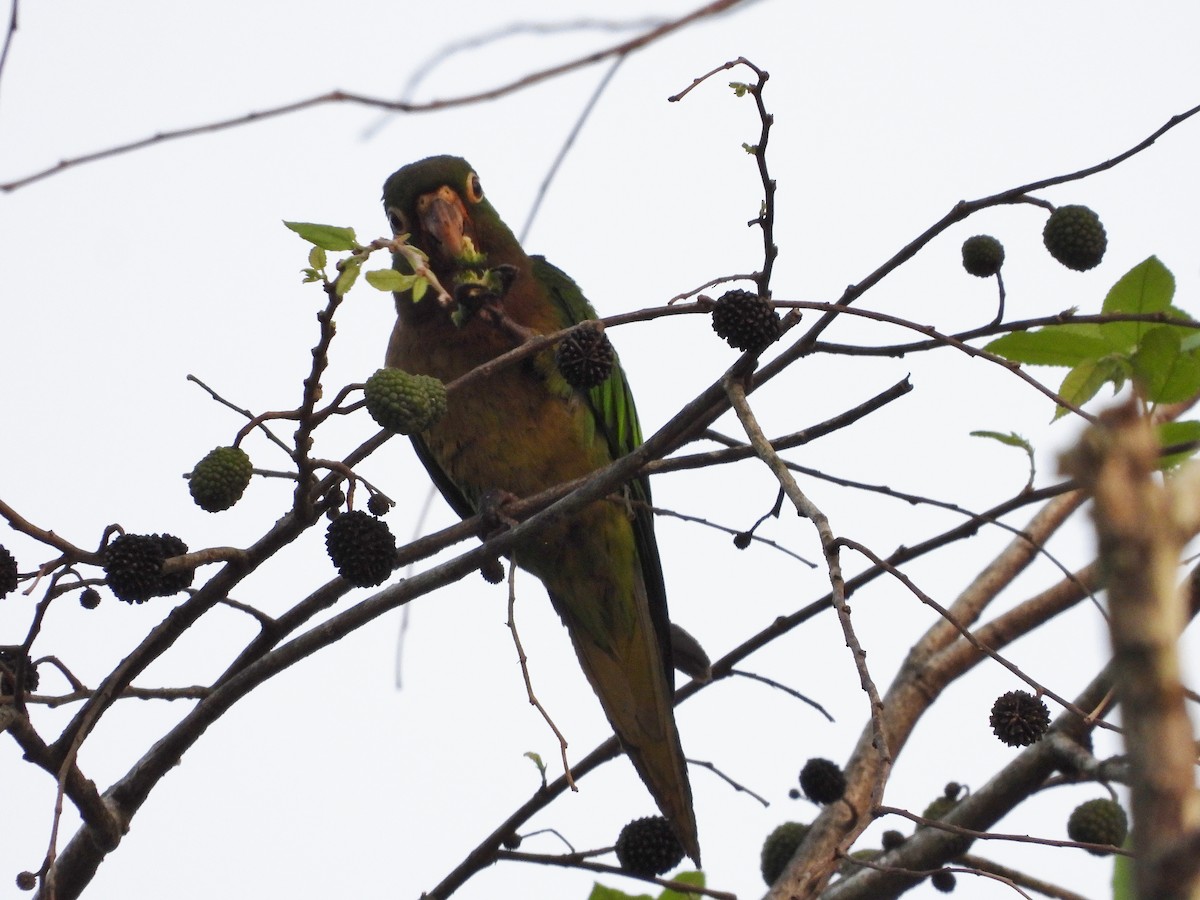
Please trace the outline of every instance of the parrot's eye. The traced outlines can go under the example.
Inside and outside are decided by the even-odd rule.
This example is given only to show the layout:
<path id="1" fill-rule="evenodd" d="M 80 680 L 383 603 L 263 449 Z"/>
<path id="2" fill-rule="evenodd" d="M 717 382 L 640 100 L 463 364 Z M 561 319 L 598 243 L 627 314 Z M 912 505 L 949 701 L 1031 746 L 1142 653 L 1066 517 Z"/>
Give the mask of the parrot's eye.
<path id="1" fill-rule="evenodd" d="M 479 177 L 473 171 L 468 177 L 466 184 L 466 195 L 468 200 L 472 203 L 478 203 L 482 201 L 484 196 L 483 191 Z"/>
<path id="2" fill-rule="evenodd" d="M 386 211 L 389 223 L 395 235 L 409 233 L 405 217 L 401 211 L 395 207 L 388 207 Z"/>

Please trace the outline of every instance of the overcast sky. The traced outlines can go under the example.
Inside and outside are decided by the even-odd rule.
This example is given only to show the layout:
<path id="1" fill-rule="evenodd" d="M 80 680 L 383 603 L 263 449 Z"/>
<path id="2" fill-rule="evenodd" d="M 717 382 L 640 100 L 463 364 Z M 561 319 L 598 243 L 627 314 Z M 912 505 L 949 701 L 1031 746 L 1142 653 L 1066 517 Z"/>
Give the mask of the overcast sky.
<path id="1" fill-rule="evenodd" d="M 571 273 L 603 315 L 659 304 L 712 278 L 760 266 L 758 175 L 741 145 L 758 139 L 753 103 L 725 86 L 749 71 L 721 74 L 675 105 L 666 100 L 704 72 L 742 54 L 771 72 L 765 99 L 775 118 L 769 161 L 778 186 L 776 298 L 833 301 L 960 201 L 1094 164 L 1127 149 L 1200 100 L 1199 10 L 1187 2 L 833 3 L 763 0 L 687 29 L 628 58 L 614 75 L 544 200 L 525 245 Z M 257 411 L 295 407 L 315 337 L 320 288 L 299 283 L 307 249 L 281 219 L 352 225 L 364 240 L 388 232 L 378 199 L 387 174 L 433 152 L 467 156 L 500 214 L 518 230 L 562 141 L 607 69 L 607 62 L 486 104 L 404 116 L 337 104 L 79 166 L 0 197 L 7 339 L 1 361 L 0 497 L 38 525 L 93 548 L 106 525 L 179 534 L 193 547 L 249 544 L 288 507 L 287 483 L 256 479 L 242 505 L 216 516 L 192 507 L 181 475 L 212 447 L 230 442 L 243 421 L 184 379 L 191 372 L 237 405 Z M 89 889 L 90 897 L 415 897 L 435 884 L 538 785 L 525 751 L 539 752 L 557 773 L 555 741 L 526 699 L 505 619 L 505 590 L 473 577 L 413 605 L 397 690 L 398 611 L 267 683 L 220 720 L 155 791 Z M 397 98 L 418 69 L 425 73 L 411 100 L 445 99 L 493 86 L 635 34 L 627 30 L 521 34 L 448 56 L 447 47 L 518 22 L 675 18 L 698 0 L 437 3 L 89 2 L 26 3 L 0 88 L 0 182 L 153 133 L 263 110 L 334 89 Z M 1056 481 L 1056 457 L 1079 432 L 1069 420 L 1050 427 L 1051 404 L 997 367 L 946 351 L 925 359 L 806 359 L 754 398 L 768 434 L 792 432 L 852 407 L 911 373 L 916 391 L 865 422 L 790 454 L 798 463 L 983 509 L 1020 490 L 1027 473 L 1021 453 L 969 437 L 971 429 L 1022 432 L 1038 446 L 1038 485 Z M 1196 175 L 1200 122 L 1189 122 L 1117 170 L 1041 194 L 1050 202 L 1092 205 L 1108 228 L 1109 255 L 1084 275 L 1056 266 L 1040 246 L 1045 212 L 1030 204 L 987 211 L 946 233 L 861 303 L 952 332 L 991 320 L 996 288 L 958 267 L 962 239 L 986 231 L 1004 241 L 1010 318 L 1098 308 L 1109 285 L 1152 253 L 1177 276 L 1176 304 L 1196 314 L 1200 265 Z M 845 761 L 868 711 L 835 617 L 826 614 L 752 658 L 745 667 L 806 693 L 832 711 L 835 724 L 779 691 L 734 678 L 678 709 L 685 750 L 772 801 L 768 809 L 698 767 L 691 774 L 710 886 L 759 896 L 758 847 L 775 824 L 817 812 L 786 794 L 810 755 Z M 739 554 L 725 533 L 667 517 L 657 526 L 673 615 L 717 655 L 827 591 L 826 577 L 763 545 Z M 950 778 L 978 787 L 1013 755 L 986 728 L 991 699 L 1021 685 L 998 665 L 984 665 L 946 693 L 900 757 L 886 800 L 919 812 Z M 612 330 L 649 434 L 735 358 L 698 316 Z M 608 728 L 539 585 L 520 577 L 518 616 L 535 686 L 580 759 Z M 55 603 L 37 646 L 94 686 L 178 600 L 128 607 L 107 595 L 97 611 Z M 578 849 L 611 845 L 622 824 L 655 808 L 623 759 L 593 774 L 529 825 L 556 829 Z M 54 783 L 0 739 L 0 882 L 39 865 L 49 837 Z M 776 486 L 757 462 L 655 480 L 658 505 L 742 530 L 770 508 Z M 1092 678 L 1107 649 L 1101 614 L 1085 603 L 1008 652 L 1031 676 L 1070 697 Z M 884 554 L 949 527 L 955 516 L 806 481 L 836 529 Z M 80 754 L 85 774 L 106 787 L 185 711 L 181 705 L 123 700 L 107 714 Z M 933 615 L 897 585 L 881 582 L 854 599 L 855 622 L 881 686 Z M 216 609 L 135 683 L 144 686 L 203 684 L 221 671 L 254 629 L 244 614 Z M 362 286 L 340 311 L 325 395 L 381 366 L 393 314 L 391 298 Z M 317 528 L 246 583 L 236 599 L 280 613 L 332 575 Z M 990 843 L 976 849 L 1094 897 L 1104 895 L 1112 864 L 1077 851 Z M 592 875 L 504 862 L 476 876 L 457 896 L 586 898 Z M 395 440 L 361 468 L 399 503 L 387 520 L 402 539 L 417 529 L 429 482 L 405 441 Z M 998 530 L 905 571 L 946 604 L 1010 537 Z M 1067 811 L 1104 790 L 1091 784 L 1038 795 L 997 829 L 1063 839 Z M 362 413 L 321 431 L 317 453 L 338 458 L 376 430 Z M 798 553 L 820 557 L 812 526 L 786 514 L 761 533 Z M 34 600 L 15 594 L 0 603 L 0 644 L 23 639 Z M 1068 566 L 1091 557 L 1084 519 L 1052 547 Z M 853 323 L 829 338 L 887 343 L 911 339 L 899 330 Z M 1058 577 L 1040 561 L 999 605 L 1005 609 Z M 48 550 L 5 530 L 24 572 L 50 558 Z M 285 469 L 283 454 L 256 437 L 245 445 L 259 468 Z M 1000 883 L 969 878 L 969 897 L 1013 897 Z M 439 499 L 420 528 L 429 531 L 455 520 Z M 51 737 L 74 708 L 36 713 Z M 566 849 L 551 834 L 525 841 L 532 853 Z M 43 691 L 66 690 L 62 677 L 42 665 Z M 639 893 L 638 884 L 613 875 L 599 880 Z M 1118 752 L 1114 738 L 1100 735 L 1098 753 Z"/>

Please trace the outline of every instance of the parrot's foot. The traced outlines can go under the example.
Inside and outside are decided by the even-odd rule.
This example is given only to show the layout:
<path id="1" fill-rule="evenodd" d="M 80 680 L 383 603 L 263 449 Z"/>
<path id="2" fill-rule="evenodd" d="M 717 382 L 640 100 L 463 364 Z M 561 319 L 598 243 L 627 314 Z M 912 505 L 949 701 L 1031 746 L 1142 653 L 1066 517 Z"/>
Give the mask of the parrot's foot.
<path id="1" fill-rule="evenodd" d="M 504 512 L 503 507 L 512 502 L 521 498 L 510 492 L 498 489 L 492 489 L 485 492 L 481 498 L 479 505 L 479 513 L 481 517 L 481 523 L 479 531 L 481 540 L 485 540 L 519 524 L 517 520 L 509 516 Z"/>

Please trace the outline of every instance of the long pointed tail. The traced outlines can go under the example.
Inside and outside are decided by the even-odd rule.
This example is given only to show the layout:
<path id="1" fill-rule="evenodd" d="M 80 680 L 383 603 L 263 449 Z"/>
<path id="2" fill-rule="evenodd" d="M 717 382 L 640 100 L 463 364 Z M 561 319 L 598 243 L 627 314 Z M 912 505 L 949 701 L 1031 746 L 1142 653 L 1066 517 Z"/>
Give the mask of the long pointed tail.
<path id="1" fill-rule="evenodd" d="M 654 628 L 645 614 L 645 620 L 629 633 L 616 636 L 611 649 L 601 648 L 585 631 L 569 628 L 579 660 L 628 756 L 662 812 L 672 825 L 687 855 L 700 866 L 700 851 L 688 773 L 674 717 L 670 686 Z"/>

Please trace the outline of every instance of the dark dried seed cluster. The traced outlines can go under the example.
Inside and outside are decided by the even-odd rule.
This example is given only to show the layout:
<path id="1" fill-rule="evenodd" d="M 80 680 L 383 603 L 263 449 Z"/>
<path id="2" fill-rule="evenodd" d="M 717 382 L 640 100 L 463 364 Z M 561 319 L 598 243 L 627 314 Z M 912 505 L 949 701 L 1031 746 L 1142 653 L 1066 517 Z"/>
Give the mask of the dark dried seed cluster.
<path id="1" fill-rule="evenodd" d="M 0 545 L 0 598 L 6 596 L 18 587 L 18 568 L 16 560 L 8 549 Z"/>
<path id="2" fill-rule="evenodd" d="M 372 587 L 383 583 L 392 574 L 396 555 L 396 540 L 386 523 L 362 511 L 355 510 L 338 515 L 328 526 L 326 536 L 327 551 L 339 574 L 351 584 L 360 587 Z"/>
<path id="3" fill-rule="evenodd" d="M 815 803 L 826 804 L 832 803 L 841 798 L 846 790 L 845 775 L 837 764 L 827 759 L 813 758 L 807 761 L 799 774 L 799 783 L 806 796 Z"/>
<path id="4" fill-rule="evenodd" d="M 644 876 L 661 875 L 671 870 L 683 860 L 684 852 L 668 821 L 663 816 L 650 816 L 631 821 L 622 828 L 616 844 L 616 853 L 621 866 L 632 873 Z"/>
<path id="5" fill-rule="evenodd" d="M 755 293 L 743 290 L 730 290 L 718 299 L 712 311 L 712 326 L 715 332 L 735 349 L 761 351 L 779 338 L 781 331 L 780 317 L 767 299 Z"/>
<path id="6" fill-rule="evenodd" d="M 597 325 L 576 330 L 559 342 L 555 350 L 555 362 L 564 379 L 573 387 L 582 390 L 589 390 L 601 384 L 611 375 L 615 362 L 615 351 L 603 329 Z"/>
<path id="7" fill-rule="evenodd" d="M 120 600 L 129 603 L 141 603 L 153 597 L 173 595 L 187 588 L 193 582 L 194 570 L 187 570 L 169 575 L 162 574 L 162 566 L 166 559 L 188 553 L 188 546 L 178 537 L 168 534 L 123 534 L 114 539 L 105 549 L 103 565 L 109 587 Z"/>
<path id="8" fill-rule="evenodd" d="M 39 677 L 37 669 L 30 657 L 22 652 L 20 647 L 2 647 L 0 651 L 0 662 L 4 667 L 0 672 L 0 693 L 11 695 L 15 693 L 16 684 L 12 676 L 20 676 L 23 669 L 23 686 L 25 692 L 32 692 L 36 690 L 39 684 Z"/>
<path id="9" fill-rule="evenodd" d="M 995 735 L 1004 743 L 1010 746 L 1027 746 L 1035 742 L 1045 733 L 1050 721 L 1049 710 L 1043 701 L 1028 692 L 1017 690 L 1008 692 L 997 698 L 993 705 L 990 717 L 990 724 Z"/>

